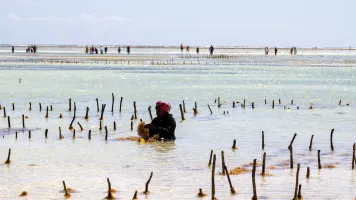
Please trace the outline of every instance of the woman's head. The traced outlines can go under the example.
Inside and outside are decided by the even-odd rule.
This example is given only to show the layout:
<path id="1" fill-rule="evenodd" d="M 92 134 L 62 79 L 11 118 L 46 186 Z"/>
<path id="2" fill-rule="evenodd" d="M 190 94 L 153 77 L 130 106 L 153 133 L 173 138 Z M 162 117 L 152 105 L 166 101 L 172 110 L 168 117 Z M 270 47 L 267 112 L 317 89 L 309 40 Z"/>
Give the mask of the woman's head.
<path id="1" fill-rule="evenodd" d="M 156 107 L 156 113 L 158 117 L 162 117 L 168 114 L 169 114 L 171 107 L 169 103 L 161 101 L 158 101 L 156 104 L 155 109 Z"/>

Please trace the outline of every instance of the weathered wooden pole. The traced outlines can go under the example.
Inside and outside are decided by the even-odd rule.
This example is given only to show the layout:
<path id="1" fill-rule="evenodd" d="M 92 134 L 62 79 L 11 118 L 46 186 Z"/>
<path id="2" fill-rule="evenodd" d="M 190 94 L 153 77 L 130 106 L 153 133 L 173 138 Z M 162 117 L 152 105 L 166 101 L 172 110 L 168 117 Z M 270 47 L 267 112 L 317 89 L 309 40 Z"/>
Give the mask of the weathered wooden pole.
<path id="1" fill-rule="evenodd" d="M 11 147 L 8 152 L 8 157 L 4 164 L 10 164 L 11 162 L 10 158 L 11 156 Z"/>
<path id="2" fill-rule="evenodd" d="M 209 161 L 208 166 L 209 168 L 211 166 L 213 155 L 213 150 L 211 150 Z"/>
<path id="3" fill-rule="evenodd" d="M 263 157 L 262 170 L 262 176 L 266 175 L 265 174 L 265 170 L 266 156 L 266 152 L 264 152 Z"/>
<path id="4" fill-rule="evenodd" d="M 91 130 L 89 130 L 88 136 L 88 140 L 91 140 Z"/>
<path id="5" fill-rule="evenodd" d="M 45 132 L 45 139 L 47 139 L 48 133 L 48 129 L 46 129 Z"/>
<path id="6" fill-rule="evenodd" d="M 7 115 L 6 114 L 6 108 L 4 107 L 3 109 L 4 117 L 5 119 Z"/>
<path id="7" fill-rule="evenodd" d="M 50 105 L 50 111 L 53 111 L 52 105 Z"/>
<path id="8" fill-rule="evenodd" d="M 265 146 L 264 139 L 264 131 L 262 131 L 262 149 L 263 151 Z"/>
<path id="9" fill-rule="evenodd" d="M 256 108 L 254 106 L 254 102 L 252 102 L 252 109 Z"/>
<path id="10" fill-rule="evenodd" d="M 114 120 L 113 125 L 113 130 L 116 131 L 116 122 Z"/>
<path id="11" fill-rule="evenodd" d="M 79 126 L 82 132 L 84 130 L 81 124 L 79 123 L 81 122 L 77 122 L 77 123 Z"/>
<path id="12" fill-rule="evenodd" d="M 246 104 L 246 100 L 244 99 L 243 109 L 245 109 Z"/>
<path id="13" fill-rule="evenodd" d="M 108 197 L 107 195 L 106 199 L 114 199 L 116 198 L 112 195 L 111 188 L 111 184 L 109 178 L 107 178 L 108 188 Z"/>
<path id="14" fill-rule="evenodd" d="M 121 113 L 122 106 L 123 98 L 122 96 L 120 100 L 120 105 L 119 112 Z"/>
<path id="15" fill-rule="evenodd" d="M 274 99 L 272 102 L 272 109 L 274 109 Z"/>
<path id="16" fill-rule="evenodd" d="M 221 151 L 222 165 L 222 174 L 224 177 L 225 173 L 224 167 L 225 165 L 224 152 L 225 151 Z"/>
<path id="17" fill-rule="evenodd" d="M 107 141 L 108 135 L 107 125 L 106 127 L 105 125 L 105 141 Z"/>
<path id="18" fill-rule="evenodd" d="M 306 178 L 309 179 L 310 177 L 310 167 L 309 166 L 307 167 L 307 171 Z"/>
<path id="19" fill-rule="evenodd" d="M 183 109 L 182 108 L 182 104 L 179 104 L 180 108 L 181 116 L 183 122 L 185 120 L 184 115 Z"/>
<path id="20" fill-rule="evenodd" d="M 11 128 L 10 116 L 8 116 L 8 128 Z"/>
<path id="21" fill-rule="evenodd" d="M 18 137 L 18 133 L 16 131 L 15 136 L 16 140 Z"/>
<path id="22" fill-rule="evenodd" d="M 297 167 L 296 182 L 295 191 L 293 200 L 296 200 L 297 199 L 297 195 L 299 183 L 297 182 L 299 182 L 299 178 L 300 164 L 298 163 Z"/>
<path id="23" fill-rule="evenodd" d="M 330 138 L 331 150 L 334 151 L 333 141 L 333 137 L 334 129 L 332 129 L 331 132 Z"/>
<path id="24" fill-rule="evenodd" d="M 148 111 L 150 116 L 151 122 L 153 120 L 151 108 L 150 104 L 148 107 Z"/>
<path id="25" fill-rule="evenodd" d="M 63 139 L 63 137 L 61 131 L 61 127 L 59 127 L 59 139 Z"/>
<path id="26" fill-rule="evenodd" d="M 137 196 L 138 191 L 136 190 L 132 199 L 133 200 L 137 200 L 138 199 Z"/>
<path id="27" fill-rule="evenodd" d="M 233 108 L 235 108 L 235 101 L 233 101 Z"/>
<path id="28" fill-rule="evenodd" d="M 281 100 L 279 98 L 279 104 L 281 104 Z"/>
<path id="29" fill-rule="evenodd" d="M 22 114 L 22 120 L 23 128 L 25 128 L 25 125 L 24 114 Z"/>
<path id="30" fill-rule="evenodd" d="M 29 136 L 28 134 L 30 140 L 31 138 L 31 131 L 29 131 Z"/>
<path id="31" fill-rule="evenodd" d="M 341 99 L 339 102 L 339 105 L 341 105 Z"/>
<path id="32" fill-rule="evenodd" d="M 220 98 L 219 96 L 218 98 L 218 108 L 220 108 L 221 107 Z"/>
<path id="33" fill-rule="evenodd" d="M 133 104 L 134 108 L 134 119 L 137 119 L 137 114 L 136 103 L 134 100 Z"/>
<path id="34" fill-rule="evenodd" d="M 293 103 L 293 98 L 291 101 L 291 105 L 293 105 L 294 101 Z"/>
<path id="35" fill-rule="evenodd" d="M 196 101 L 195 104 L 195 108 L 193 109 L 194 111 L 195 116 L 197 113 L 198 115 L 197 105 Z"/>
<path id="36" fill-rule="evenodd" d="M 64 189 L 65 195 L 63 195 L 67 198 L 69 198 L 71 196 L 70 193 L 68 193 L 66 186 L 65 181 L 62 181 Z"/>
<path id="37" fill-rule="evenodd" d="M 352 170 L 354 170 L 355 160 L 355 149 L 356 147 L 354 142 L 353 146 L 353 150 L 352 163 Z"/>
<path id="38" fill-rule="evenodd" d="M 234 139 L 233 142 L 232 149 L 235 150 L 237 149 L 236 144 L 236 139 Z"/>
<path id="39" fill-rule="evenodd" d="M 42 106 L 40 102 L 39 105 L 40 113 L 42 110 Z"/>
<path id="40" fill-rule="evenodd" d="M 45 118 L 48 118 L 48 105 L 46 108 L 46 113 Z"/>
<path id="41" fill-rule="evenodd" d="M 148 188 L 153 175 L 153 172 L 151 172 L 150 176 L 147 182 L 146 182 L 144 194 L 147 194 L 145 195 L 149 194 L 149 192 Z"/>
<path id="42" fill-rule="evenodd" d="M 310 141 L 309 151 L 312 151 L 312 144 L 314 135 L 312 135 Z"/>
<path id="43" fill-rule="evenodd" d="M 88 106 L 86 109 L 86 115 L 84 119 L 86 119 L 86 120 L 90 118 L 88 116 L 89 108 Z"/>
<path id="44" fill-rule="evenodd" d="M 188 112 L 186 110 L 185 104 L 185 101 L 183 99 L 183 109 L 184 113 Z"/>
<path id="45" fill-rule="evenodd" d="M 74 116 L 70 124 L 69 128 L 70 130 L 73 129 L 73 126 L 72 126 L 75 119 L 75 118 Z"/>
<path id="46" fill-rule="evenodd" d="M 209 104 L 208 103 L 208 107 L 209 109 L 211 114 L 213 114 L 212 110 L 211 109 Z"/>
<path id="47" fill-rule="evenodd" d="M 102 130 L 102 121 L 99 121 L 99 130 Z"/>
<path id="48" fill-rule="evenodd" d="M 13 112 L 15 109 L 15 105 L 16 104 L 12 103 L 12 108 Z"/>
<path id="49" fill-rule="evenodd" d="M 293 169 L 293 149 L 292 145 L 289 149 L 290 153 L 290 168 Z"/>
<path id="50" fill-rule="evenodd" d="M 212 173 L 212 180 L 211 178 L 212 182 L 212 193 L 211 197 L 212 195 L 212 200 L 215 200 L 215 169 L 216 159 L 216 155 L 214 154 L 213 158 Z"/>
<path id="51" fill-rule="evenodd" d="M 97 112 L 101 111 L 99 109 L 99 103 L 98 98 L 96 98 L 97 108 Z"/>
<path id="52" fill-rule="evenodd" d="M 112 92 L 112 107 L 111 111 L 113 114 L 114 110 L 114 94 Z"/>
<path id="53" fill-rule="evenodd" d="M 253 164 L 252 176 L 253 190 L 253 195 L 252 200 L 256 200 L 258 199 L 256 189 L 255 175 L 256 171 L 256 159 L 254 159 Z"/>
<path id="54" fill-rule="evenodd" d="M 236 192 L 231 182 L 228 170 L 226 165 L 224 165 L 224 169 L 227 176 L 230 187 L 230 191 L 233 196 L 234 194 L 235 196 Z"/>
<path id="55" fill-rule="evenodd" d="M 74 102 L 74 117 L 76 117 L 76 102 Z"/>
<path id="56" fill-rule="evenodd" d="M 297 135 L 297 133 L 295 133 L 292 140 L 291 141 L 289 146 L 288 147 L 289 150 L 292 146 L 295 139 Z"/>
<path id="57" fill-rule="evenodd" d="M 301 194 L 301 186 L 302 188 L 301 184 L 299 184 L 299 188 L 298 195 L 297 194 L 298 200 L 304 199 L 303 198 Z"/>
<path id="58" fill-rule="evenodd" d="M 320 155 L 320 150 L 318 150 L 318 169 L 321 169 L 322 168 L 321 164 Z"/>
<path id="59" fill-rule="evenodd" d="M 69 111 L 71 111 L 72 100 L 73 99 L 69 98 Z"/>
<path id="60" fill-rule="evenodd" d="M 267 100 L 265 98 L 265 106 L 267 104 Z"/>
<path id="61" fill-rule="evenodd" d="M 29 103 L 29 111 L 33 110 L 32 109 L 32 105 L 30 101 Z"/>
<path id="62" fill-rule="evenodd" d="M 105 111 L 106 104 L 102 104 L 101 116 L 99 120 L 103 120 L 104 111 Z"/>

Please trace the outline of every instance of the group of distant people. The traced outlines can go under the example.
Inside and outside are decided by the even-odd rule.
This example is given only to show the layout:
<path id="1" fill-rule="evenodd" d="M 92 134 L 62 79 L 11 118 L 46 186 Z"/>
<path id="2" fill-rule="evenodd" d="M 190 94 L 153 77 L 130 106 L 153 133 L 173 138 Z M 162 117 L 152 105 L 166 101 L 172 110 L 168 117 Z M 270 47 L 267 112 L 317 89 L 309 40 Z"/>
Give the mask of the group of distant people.
<path id="1" fill-rule="evenodd" d="M 213 45 L 212 44 L 209 48 L 209 51 L 210 55 L 213 55 L 214 49 Z M 186 53 L 190 53 L 190 49 L 189 45 L 187 46 L 186 47 Z M 184 48 L 183 44 L 180 45 L 181 53 L 183 53 L 184 49 Z M 200 49 L 198 46 L 196 49 L 196 53 L 198 54 L 200 53 Z"/>
<path id="2" fill-rule="evenodd" d="M 26 50 L 27 53 L 36 53 L 37 51 L 37 46 L 35 45 L 30 45 L 32 46 L 28 46 Z M 15 49 L 13 45 L 12 49 L 12 53 L 14 53 Z"/>
<path id="3" fill-rule="evenodd" d="M 290 54 L 293 55 L 293 54 L 296 55 L 297 53 L 297 48 L 296 47 L 292 47 L 290 50 Z M 265 47 L 265 55 L 268 55 L 269 53 L 269 47 Z M 278 48 L 276 46 L 274 49 L 274 53 L 276 56 L 278 52 Z"/>
<path id="4" fill-rule="evenodd" d="M 90 47 L 86 46 L 85 53 L 88 54 L 98 54 L 100 50 L 100 54 L 105 54 L 103 53 L 107 54 L 108 50 L 108 47 L 105 47 L 101 46 L 99 50 L 96 47 L 92 46 Z M 131 47 L 129 46 L 127 46 L 126 51 L 129 55 L 131 52 Z M 121 47 L 118 47 L 118 53 L 121 53 Z"/>

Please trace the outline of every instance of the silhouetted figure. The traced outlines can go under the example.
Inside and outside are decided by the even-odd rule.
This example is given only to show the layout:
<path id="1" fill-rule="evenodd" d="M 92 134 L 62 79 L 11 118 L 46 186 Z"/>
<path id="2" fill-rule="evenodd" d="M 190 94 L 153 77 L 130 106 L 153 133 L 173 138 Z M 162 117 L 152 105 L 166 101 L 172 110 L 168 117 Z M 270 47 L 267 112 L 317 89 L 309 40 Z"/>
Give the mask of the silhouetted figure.
<path id="1" fill-rule="evenodd" d="M 32 54 L 34 52 L 34 48 L 31 44 L 30 51 Z"/>
<path id="2" fill-rule="evenodd" d="M 89 52 L 89 50 L 88 46 L 86 46 L 85 53 L 88 54 Z"/>
<path id="3" fill-rule="evenodd" d="M 105 50 L 105 54 L 107 54 L 108 50 L 108 47 L 104 47 L 106 48 L 103 50 Z"/>
<path id="4" fill-rule="evenodd" d="M 186 47 L 186 51 L 188 54 L 190 49 L 189 45 Z"/>
<path id="5" fill-rule="evenodd" d="M 118 47 L 118 52 L 120 55 L 121 51 L 121 47 Z"/>
<path id="6" fill-rule="evenodd" d="M 199 54 L 199 52 L 200 50 L 198 46 L 196 49 L 197 54 Z"/>
<path id="7" fill-rule="evenodd" d="M 298 54 L 297 53 L 297 48 L 295 47 L 293 47 L 294 55 Z"/>
<path id="8" fill-rule="evenodd" d="M 101 45 L 100 49 L 100 53 L 103 54 L 104 53 L 104 49 Z"/>
<path id="9" fill-rule="evenodd" d="M 12 47 L 12 53 L 16 52 L 15 51 L 15 47 L 13 45 Z"/>
<path id="10" fill-rule="evenodd" d="M 265 47 L 265 55 L 268 55 L 269 53 L 269 48 L 267 47 Z"/>
<path id="11" fill-rule="evenodd" d="M 35 44 L 33 47 L 33 52 L 36 53 L 37 51 L 37 46 Z"/>
<path id="12" fill-rule="evenodd" d="M 290 50 L 290 55 L 293 55 L 293 46 Z"/>
<path id="13" fill-rule="evenodd" d="M 94 54 L 95 52 L 94 46 L 92 46 L 91 49 L 91 54 Z"/>
<path id="14" fill-rule="evenodd" d="M 99 49 L 95 48 L 95 53 L 98 54 L 98 50 Z"/>
<path id="15" fill-rule="evenodd" d="M 278 51 L 277 47 L 275 47 L 274 51 L 275 55 L 277 55 Z"/>
<path id="16" fill-rule="evenodd" d="M 130 46 L 127 46 L 127 53 L 130 54 L 131 50 Z"/>
<path id="17" fill-rule="evenodd" d="M 211 45 L 209 49 L 210 55 L 213 55 L 214 49 L 213 45 Z"/>
<path id="18" fill-rule="evenodd" d="M 184 47 L 183 44 L 180 45 L 181 53 L 183 53 L 183 52 Z"/>

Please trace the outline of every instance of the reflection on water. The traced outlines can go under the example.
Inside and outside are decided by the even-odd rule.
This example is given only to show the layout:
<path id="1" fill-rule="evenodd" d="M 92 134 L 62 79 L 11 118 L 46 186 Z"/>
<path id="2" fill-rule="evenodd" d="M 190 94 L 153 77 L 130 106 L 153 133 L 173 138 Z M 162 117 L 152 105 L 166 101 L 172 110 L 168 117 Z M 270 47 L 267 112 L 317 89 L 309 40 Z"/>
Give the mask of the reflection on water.
<path id="1" fill-rule="evenodd" d="M 0 74 L 0 103 L 11 117 L 11 130 L 7 126 L 7 118 L 0 117 L 0 144 L 0 154 L 5 162 L 8 150 L 12 148 L 11 165 L 0 165 L 0 199 L 14 199 L 25 189 L 28 193 L 28 199 L 63 199 L 62 180 L 77 192 L 72 194 L 72 199 L 103 199 L 106 195 L 107 187 L 106 178 L 110 178 L 113 188 L 119 191 L 115 196 L 122 199 L 131 199 L 136 189 L 143 192 L 150 173 L 154 173 L 149 189 L 151 193 L 148 197 L 140 194 L 138 199 L 195 199 L 200 187 L 210 196 L 211 172 L 207 166 L 211 149 L 217 154 L 216 173 L 221 172 L 221 150 L 225 151 L 225 161 L 229 169 L 246 165 L 256 159 L 261 163 L 263 153 L 261 149 L 261 130 L 265 133 L 265 150 L 267 154 L 267 165 L 276 169 L 267 168 L 267 172 L 275 176 L 260 177 L 261 167 L 257 168 L 256 182 L 259 199 L 291 199 L 294 193 L 296 169 L 289 169 L 289 155 L 288 146 L 294 133 L 298 133 L 293 145 L 294 165 L 301 164 L 299 181 L 302 185 L 302 193 L 305 199 L 351 199 L 355 197 L 356 171 L 351 170 L 352 146 L 355 140 L 356 69 L 345 67 L 311 67 L 298 63 L 283 67 L 254 65 L 221 65 L 179 66 L 164 70 L 151 72 L 150 66 L 146 66 L 145 72 L 133 70 L 64 70 L 33 68 L 37 70 L 2 70 Z M 115 140 L 120 137 L 137 136 L 136 131 L 130 131 L 130 119 L 133 112 L 133 100 L 137 103 L 138 118 L 149 122 L 148 106 L 154 104 L 158 99 L 172 103 L 172 112 L 177 122 L 176 142 L 141 143 Z M 230 177 L 238 195 L 231 196 L 228 182 L 225 176 L 216 175 L 216 196 L 220 199 L 250 199 L 252 195 L 251 173 Z M 99 130 L 100 113 L 96 111 L 96 97 L 100 104 L 107 104 L 102 125 L 108 127 L 108 142 L 105 141 L 105 130 Z M 77 104 L 76 119 L 73 124 L 76 131 L 76 139 L 72 140 L 72 131 L 68 129 L 75 111 L 68 111 L 68 98 Z M 318 170 L 317 152 L 320 148 L 322 165 L 333 164 L 336 168 Z M 185 122 L 180 121 L 179 105 L 184 99 L 187 110 Z M 334 128 L 334 153 L 330 149 L 330 131 Z M 246 109 L 237 104 L 233 109 L 232 101 L 242 102 L 246 98 Z M 115 95 L 114 113 L 111 113 L 111 92 Z M 198 103 L 198 116 L 193 115 L 194 101 Z M 47 120 L 44 107 L 53 105 Z M 305 179 L 307 166 L 311 169 L 310 180 Z M 313 148 L 309 151 L 310 135 L 314 135 Z M 26 116 L 26 129 L 22 129 L 22 114 Z M 220 109 L 214 101 L 218 96 L 223 104 Z M 236 138 L 238 150 L 232 151 L 231 146 Z M 118 113 L 121 95 L 123 99 L 122 113 Z M 86 107 L 90 107 L 88 120 L 84 119 Z M 59 126 L 65 139 L 59 139 Z M 80 131 L 77 121 L 83 125 L 84 130 Z M 113 130 L 113 121 L 116 121 L 117 131 Z M 16 104 L 16 109 L 12 111 L 12 103 Z M 207 104 L 213 109 L 211 116 Z M 135 128 L 140 120 L 134 120 Z M 48 140 L 44 138 L 48 128 Z M 29 129 L 33 137 L 28 138 Z M 87 139 L 91 129 L 91 140 Z M 272 100 L 276 101 L 272 110 Z M 33 103 L 29 112 L 29 102 Z M 38 103 L 42 103 L 42 113 Z M 308 109 L 312 102 L 313 110 Z M 255 109 L 250 106 L 254 101 Z M 64 118 L 59 118 L 60 112 Z M 14 135 L 17 130 L 18 138 Z"/>

